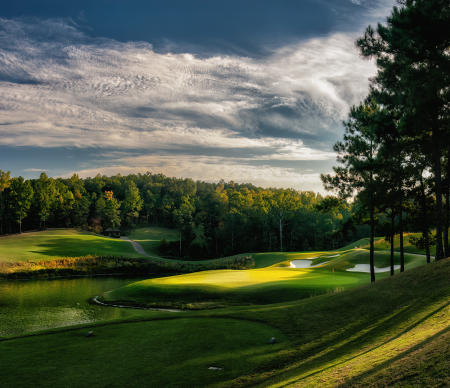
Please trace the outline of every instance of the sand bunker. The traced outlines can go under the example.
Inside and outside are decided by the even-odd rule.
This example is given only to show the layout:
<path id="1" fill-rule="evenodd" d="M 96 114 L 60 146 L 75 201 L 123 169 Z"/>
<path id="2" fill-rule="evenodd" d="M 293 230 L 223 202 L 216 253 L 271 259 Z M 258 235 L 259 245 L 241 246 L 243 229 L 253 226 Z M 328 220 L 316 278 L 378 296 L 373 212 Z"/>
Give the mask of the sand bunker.
<path id="1" fill-rule="evenodd" d="M 345 271 L 356 272 L 361 272 L 370 273 L 370 264 L 357 264 L 352 268 L 348 269 Z M 390 267 L 386 267 L 380 268 L 374 267 L 375 273 L 389 272 L 390 271 Z M 400 268 L 400 265 L 394 265 L 394 269 L 396 270 Z"/>
<path id="2" fill-rule="evenodd" d="M 312 259 L 318 258 L 316 256 L 315 258 L 307 259 L 294 260 L 290 262 L 290 267 L 293 268 L 311 268 L 320 266 L 325 264 L 329 261 L 320 263 L 321 264 L 312 265 Z"/>

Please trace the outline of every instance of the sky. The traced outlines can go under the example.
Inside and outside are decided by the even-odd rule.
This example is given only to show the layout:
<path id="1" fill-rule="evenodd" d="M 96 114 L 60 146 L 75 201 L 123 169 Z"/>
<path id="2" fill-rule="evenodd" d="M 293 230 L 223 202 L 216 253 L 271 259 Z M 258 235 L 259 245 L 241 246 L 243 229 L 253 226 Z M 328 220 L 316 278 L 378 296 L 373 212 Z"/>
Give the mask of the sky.
<path id="1" fill-rule="evenodd" d="M 15 0 L 0 7 L 0 169 L 29 178 L 38 177 L 43 170 L 49 175 L 66 177 L 76 173 L 83 177 L 91 176 L 150 172 L 198 180 L 248 182 L 265 187 L 282 187 L 324 192 L 319 173 L 328 173 L 336 163 L 332 146 L 343 134 L 343 122 L 352 105 L 359 103 L 368 92 L 369 80 L 376 72 L 375 63 L 360 56 L 354 43 L 368 25 L 386 21 L 395 0 L 229 0 L 225 1 L 207 0 L 99 0 L 95 1 Z"/>

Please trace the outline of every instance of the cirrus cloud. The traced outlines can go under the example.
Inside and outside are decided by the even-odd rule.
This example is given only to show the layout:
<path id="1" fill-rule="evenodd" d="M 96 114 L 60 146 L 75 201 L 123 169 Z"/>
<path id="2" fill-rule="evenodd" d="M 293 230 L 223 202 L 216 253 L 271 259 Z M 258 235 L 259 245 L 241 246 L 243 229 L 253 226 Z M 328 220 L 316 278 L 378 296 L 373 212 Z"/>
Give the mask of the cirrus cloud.
<path id="1" fill-rule="evenodd" d="M 175 175 L 190 176 L 200 179 L 229 179 L 259 182 L 269 185 L 302 187 L 313 179 L 316 191 L 320 189 L 318 171 L 300 170 L 297 161 L 321 161 L 335 159 L 330 147 L 342 132 L 341 124 L 351 105 L 359 102 L 368 91 L 368 80 L 375 72 L 374 64 L 360 58 L 354 45 L 355 35 L 338 33 L 279 48 L 264 58 L 221 56 L 200 57 L 190 54 L 157 53 L 148 42 L 120 42 L 109 39 L 89 38 L 74 26 L 62 20 L 30 21 L 1 19 L 0 27 L 0 145 L 14 146 L 97 148 L 118 150 L 132 155 L 127 158 L 112 156 L 109 163 L 85 169 L 83 173 L 133 171 L 152 169 Z M 282 161 L 292 163 L 284 172 L 274 165 Z M 152 156 L 141 156 L 146 148 Z M 158 157 L 165 162 L 164 166 L 157 164 Z M 250 166 L 247 159 L 252 159 L 257 166 Z M 133 156 L 134 149 L 140 152 Z"/>

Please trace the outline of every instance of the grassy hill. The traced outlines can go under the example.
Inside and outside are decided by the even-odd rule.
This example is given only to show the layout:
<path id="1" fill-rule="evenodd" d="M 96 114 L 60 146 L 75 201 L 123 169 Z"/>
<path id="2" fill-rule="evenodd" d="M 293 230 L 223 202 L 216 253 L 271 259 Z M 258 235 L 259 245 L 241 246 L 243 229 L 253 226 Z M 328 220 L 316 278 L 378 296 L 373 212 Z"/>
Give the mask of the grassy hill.
<path id="1" fill-rule="evenodd" d="M 133 248 L 129 242 L 117 239 L 100 236 L 92 233 L 80 231 L 73 229 L 54 229 L 52 230 L 40 231 L 0 237 L 0 262 L 14 262 L 34 260 L 52 260 L 59 257 L 77 257 L 89 255 L 100 256 L 109 256 L 142 257 Z"/>
<path id="2" fill-rule="evenodd" d="M 3 386 L 88 386 L 92 387 L 107 386 L 117 387 L 129 385 L 176 386 L 282 386 L 289 385 L 306 387 L 323 386 L 443 386 L 449 383 L 450 357 L 450 288 L 447 283 L 450 276 L 450 259 L 412 269 L 396 276 L 341 292 L 281 303 L 175 313 L 142 311 L 131 321 L 102 322 L 91 326 L 71 328 L 0 341 L 0 371 Z M 95 336 L 88 338 L 84 335 L 87 330 L 93 330 Z M 270 337 L 276 337 L 276 344 L 269 344 Z"/>
<path id="3" fill-rule="evenodd" d="M 422 233 L 404 233 L 404 251 L 409 253 L 424 254 L 424 252 L 413 245 L 410 241 L 410 237 L 420 237 Z M 369 249 L 370 245 L 370 241 L 369 238 L 364 238 L 347 245 L 339 250 L 346 250 L 354 248 L 360 248 Z M 384 237 L 376 237 L 374 244 L 375 250 L 390 250 L 390 242 L 386 241 Z M 400 246 L 400 236 L 397 234 L 394 239 L 394 249 L 398 251 Z M 430 246 L 430 253 L 433 257 L 435 254 L 435 246 Z"/>

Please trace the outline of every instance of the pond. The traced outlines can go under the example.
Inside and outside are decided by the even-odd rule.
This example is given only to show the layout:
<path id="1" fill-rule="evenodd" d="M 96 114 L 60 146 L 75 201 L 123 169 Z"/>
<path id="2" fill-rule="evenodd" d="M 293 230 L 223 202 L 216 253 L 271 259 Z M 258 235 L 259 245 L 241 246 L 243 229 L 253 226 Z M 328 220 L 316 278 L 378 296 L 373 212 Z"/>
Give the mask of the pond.
<path id="1" fill-rule="evenodd" d="M 20 335 L 46 329 L 132 316 L 137 314 L 136 310 L 105 307 L 90 304 L 88 299 L 104 292 L 142 279 L 138 278 L 108 277 L 88 277 L 52 280 L 0 281 L 0 337 Z"/>

